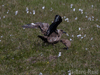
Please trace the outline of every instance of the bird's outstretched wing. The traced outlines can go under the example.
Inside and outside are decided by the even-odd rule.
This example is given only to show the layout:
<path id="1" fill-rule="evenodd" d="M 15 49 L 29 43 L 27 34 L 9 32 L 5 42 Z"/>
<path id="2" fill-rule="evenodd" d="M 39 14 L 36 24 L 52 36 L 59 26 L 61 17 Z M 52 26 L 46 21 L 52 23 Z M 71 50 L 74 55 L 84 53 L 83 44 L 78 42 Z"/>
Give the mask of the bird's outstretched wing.
<path id="1" fill-rule="evenodd" d="M 30 23 L 32 24 L 28 24 L 21 26 L 24 28 L 37 28 L 38 26 L 34 23 Z"/>
<path id="2" fill-rule="evenodd" d="M 49 24 L 48 23 L 36 22 L 37 23 L 32 23 L 21 26 L 24 28 L 40 28 L 41 32 L 45 35 L 46 35 L 46 33 L 49 27 Z"/>

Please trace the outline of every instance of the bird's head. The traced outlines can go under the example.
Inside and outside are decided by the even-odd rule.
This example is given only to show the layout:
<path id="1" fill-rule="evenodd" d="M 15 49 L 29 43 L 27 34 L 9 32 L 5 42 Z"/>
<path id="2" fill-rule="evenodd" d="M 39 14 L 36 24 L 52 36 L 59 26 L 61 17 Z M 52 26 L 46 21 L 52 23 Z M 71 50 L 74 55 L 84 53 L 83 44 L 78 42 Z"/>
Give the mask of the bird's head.
<path id="1" fill-rule="evenodd" d="M 59 24 L 63 21 L 62 20 L 61 16 L 57 15 L 56 14 L 54 21 L 55 23 Z"/>
<path id="2" fill-rule="evenodd" d="M 61 29 L 57 29 L 57 32 L 60 33 L 65 33 L 66 35 L 66 32 Z"/>

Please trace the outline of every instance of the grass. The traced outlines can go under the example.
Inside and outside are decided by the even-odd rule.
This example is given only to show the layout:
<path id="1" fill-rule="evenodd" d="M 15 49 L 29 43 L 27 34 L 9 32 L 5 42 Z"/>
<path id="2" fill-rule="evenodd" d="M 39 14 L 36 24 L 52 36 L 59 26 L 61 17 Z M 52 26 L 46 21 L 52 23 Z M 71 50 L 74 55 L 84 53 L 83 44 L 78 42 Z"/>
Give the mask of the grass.
<path id="1" fill-rule="evenodd" d="M 97 74 L 99 75 L 100 71 L 100 49 L 100 36 L 99 34 L 100 30 L 100 26 L 98 27 L 100 20 L 100 9 L 99 11 L 100 5 L 100 1 L 98 0 L 71 0 L 61 0 L 63 1 L 57 0 L 25 0 L 27 1 L 21 0 L 8 0 L 10 1 L 4 0 L 0 0 L 0 18 L 1 16 L 0 23 L 0 71 L 0 75 L 39 75 L 40 71 L 44 75 L 68 75 L 68 71 L 71 70 L 72 75 L 76 75 L 80 74 L 85 75 L 90 75 L 94 73 L 94 75 Z M 71 46 L 68 51 L 63 49 L 65 47 L 62 43 L 58 43 L 54 45 L 52 45 L 44 44 L 42 40 L 36 37 L 39 35 L 42 35 L 39 30 L 40 29 L 24 29 L 21 27 L 22 25 L 34 22 L 45 22 L 51 24 L 56 14 L 58 14 L 62 16 L 63 17 L 63 22 L 57 27 L 67 32 L 70 36 L 64 35 L 63 34 L 62 38 L 67 39 L 72 39 L 71 43 L 73 44 Z M 28 7 L 30 12 L 34 10 L 36 11 L 35 15 L 28 13 L 27 15 L 26 11 L 26 7 Z M 62 52 L 61 57 L 57 58 L 59 52 Z M 80 10 L 79 12 L 79 9 L 83 9 L 83 13 L 82 15 Z M 69 22 L 68 22 L 64 20 L 69 17 Z M 19 11 L 17 15 L 15 15 L 15 11 Z M 70 6 L 72 3 L 74 7 L 70 8 Z M 78 35 L 81 34 L 81 37 L 78 38 L 77 35 Z M 45 6 L 44 10 L 43 11 L 42 7 Z M 51 7 L 54 10 L 50 11 Z M 92 21 L 88 20 L 90 16 L 91 20 Z M 9 11 L 8 15 L 7 13 L 8 9 Z M 78 30 L 80 26 L 81 30 Z M 92 70 L 89 73 L 88 70 Z M 67 17 L 64 19 L 64 15 L 65 16 Z M 75 8 L 75 11 L 72 10 Z M 77 20 L 74 19 L 77 17 Z M 78 70 L 78 72 L 75 71 Z M 73 35 L 74 37 L 71 36 Z"/>

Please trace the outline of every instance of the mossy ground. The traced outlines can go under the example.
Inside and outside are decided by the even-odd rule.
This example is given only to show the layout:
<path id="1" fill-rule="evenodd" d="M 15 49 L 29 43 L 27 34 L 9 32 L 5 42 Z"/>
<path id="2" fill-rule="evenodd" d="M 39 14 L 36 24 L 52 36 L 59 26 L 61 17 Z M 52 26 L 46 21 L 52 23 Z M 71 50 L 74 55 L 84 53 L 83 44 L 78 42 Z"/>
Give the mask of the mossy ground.
<path id="1" fill-rule="evenodd" d="M 78 73 L 74 72 L 77 70 L 79 71 L 83 71 L 87 72 L 90 68 L 91 71 L 98 71 L 99 74 L 100 72 L 100 1 L 98 0 L 8 0 L 0 0 L 0 18 L 1 16 L 0 23 L 0 71 L 0 75 L 37 75 L 41 72 L 45 75 L 68 75 L 69 70 L 73 71 L 73 75 L 77 75 Z M 72 39 L 71 43 L 73 44 L 71 46 L 68 51 L 63 49 L 65 46 L 61 43 L 60 43 L 53 45 L 44 44 L 42 40 L 37 37 L 38 35 L 42 35 L 39 29 L 24 29 L 21 27 L 22 25 L 34 22 L 45 22 L 51 24 L 51 23 L 54 19 L 54 17 L 57 13 L 63 17 L 63 22 L 57 27 L 67 32 L 70 36 L 64 35 L 63 34 L 62 38 L 67 39 Z M 28 7 L 30 12 L 27 15 L 26 11 L 26 7 Z M 57 58 L 59 52 L 62 52 L 61 57 Z M 35 10 L 35 15 L 31 14 L 33 10 Z M 65 21 L 66 17 L 67 18 L 69 18 L 69 22 Z M 84 10 L 82 15 L 81 13 L 83 12 L 78 10 L 80 9 Z M 19 11 L 17 15 L 15 15 L 15 11 Z M 73 8 L 70 8 L 71 4 L 73 4 Z M 81 34 L 81 35 L 78 39 L 77 35 L 78 35 Z M 86 75 L 91 75 L 91 73 L 87 73 Z M 45 6 L 45 9 L 42 9 L 43 6 Z M 53 11 L 50 11 L 52 7 Z M 83 73 L 79 73 L 83 75 L 85 74 Z M 72 10 L 75 8 L 75 11 Z M 81 28 L 81 30 L 78 29 Z M 7 13 L 8 10 L 8 15 Z M 77 18 L 76 20 L 74 19 Z"/>

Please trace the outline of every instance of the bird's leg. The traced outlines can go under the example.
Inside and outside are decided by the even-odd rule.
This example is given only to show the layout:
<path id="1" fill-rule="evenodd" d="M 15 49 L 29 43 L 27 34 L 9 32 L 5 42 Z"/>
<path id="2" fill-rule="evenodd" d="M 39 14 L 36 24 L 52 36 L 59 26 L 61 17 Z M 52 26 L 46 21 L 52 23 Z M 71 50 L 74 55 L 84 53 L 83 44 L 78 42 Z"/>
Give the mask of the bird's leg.
<path id="1" fill-rule="evenodd" d="M 45 42 L 47 42 L 47 36 L 41 36 L 39 35 L 37 36 Z"/>
<path id="2" fill-rule="evenodd" d="M 68 50 L 70 48 L 66 47 L 68 48 L 64 47 L 63 49 Z"/>
<path id="3" fill-rule="evenodd" d="M 39 26 L 37 27 L 39 27 L 41 31 L 43 31 L 41 27 Z"/>

